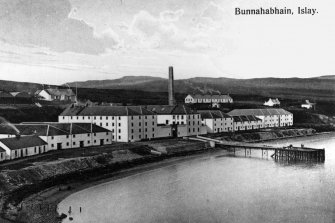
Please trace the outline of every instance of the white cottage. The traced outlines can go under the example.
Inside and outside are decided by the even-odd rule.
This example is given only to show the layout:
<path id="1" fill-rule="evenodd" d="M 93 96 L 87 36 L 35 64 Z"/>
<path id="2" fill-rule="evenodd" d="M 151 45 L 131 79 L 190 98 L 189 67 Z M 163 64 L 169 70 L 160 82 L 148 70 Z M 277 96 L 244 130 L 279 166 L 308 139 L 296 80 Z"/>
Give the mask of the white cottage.
<path id="1" fill-rule="evenodd" d="M 50 89 L 37 90 L 39 91 L 35 92 L 35 95 L 42 100 L 49 101 L 57 100 L 62 101 L 75 101 L 76 97 L 77 96 L 73 93 L 72 89 L 56 89 L 48 88 Z"/>
<path id="2" fill-rule="evenodd" d="M 0 139 L 0 147 L 4 150 L 6 151 L 6 159 L 10 159 L 10 160 L 39 154 L 46 152 L 46 149 L 47 143 L 39 137 L 37 136 L 18 136 L 20 137 L 4 138 Z"/>

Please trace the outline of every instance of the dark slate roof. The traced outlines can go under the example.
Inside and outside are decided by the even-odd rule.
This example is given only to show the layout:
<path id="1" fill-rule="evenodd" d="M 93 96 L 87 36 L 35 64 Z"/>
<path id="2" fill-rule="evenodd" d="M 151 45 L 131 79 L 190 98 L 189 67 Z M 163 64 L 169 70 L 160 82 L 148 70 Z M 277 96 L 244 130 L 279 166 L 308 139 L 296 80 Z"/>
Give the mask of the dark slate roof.
<path id="1" fill-rule="evenodd" d="M 198 111 L 203 119 L 210 119 L 227 118 L 232 118 L 232 117 L 219 110 L 202 110 Z"/>
<path id="2" fill-rule="evenodd" d="M 37 136 L 22 136 L 20 137 L 6 138 L 0 139 L 0 143 L 1 142 L 9 148 L 10 150 L 14 150 L 24 148 L 39 146 L 46 145 L 48 144 L 43 140 Z"/>
<path id="3" fill-rule="evenodd" d="M 234 120 L 234 122 L 241 122 L 256 121 L 263 121 L 255 116 L 249 115 L 247 116 L 232 116 Z"/>
<path id="4" fill-rule="evenodd" d="M 89 107 L 76 106 L 72 105 L 65 109 L 60 115 L 61 116 L 129 116 L 146 115 L 150 115 L 154 114 L 153 112 L 149 111 L 145 108 L 142 106 L 87 106 Z"/>
<path id="5" fill-rule="evenodd" d="M 0 146 L 0 153 L 2 153 L 7 152 L 2 148 Z"/>
<path id="6" fill-rule="evenodd" d="M 222 99 L 232 100 L 232 98 L 228 95 L 203 95 L 197 94 L 195 95 L 190 95 L 192 98 L 197 99 Z"/>
<path id="7" fill-rule="evenodd" d="M 35 123 L 26 123 L 22 124 L 16 124 L 15 127 L 20 131 L 20 135 L 27 135 L 50 136 L 65 135 L 76 134 L 94 133 L 103 132 L 110 132 L 110 130 L 104 128 L 90 123 Z M 17 133 L 10 128 L 1 128 L 0 124 L 0 134 L 8 134 L 13 135 Z"/>
<path id="8" fill-rule="evenodd" d="M 149 110 L 157 114 L 169 114 L 182 115 L 193 114 L 197 114 L 199 113 L 193 110 L 189 107 L 185 105 L 149 105 L 145 107 Z"/>
<path id="9" fill-rule="evenodd" d="M 68 96 L 75 96 L 75 95 L 72 90 L 73 89 L 54 89 L 51 88 L 44 90 L 50 94 L 50 95 L 59 96 L 63 95 Z"/>
<path id="10" fill-rule="evenodd" d="M 273 108 L 269 109 L 237 109 L 233 110 L 227 114 L 234 116 L 249 115 L 260 116 L 264 116 L 281 115 L 288 115 L 293 114 L 283 109 L 279 108 Z"/>

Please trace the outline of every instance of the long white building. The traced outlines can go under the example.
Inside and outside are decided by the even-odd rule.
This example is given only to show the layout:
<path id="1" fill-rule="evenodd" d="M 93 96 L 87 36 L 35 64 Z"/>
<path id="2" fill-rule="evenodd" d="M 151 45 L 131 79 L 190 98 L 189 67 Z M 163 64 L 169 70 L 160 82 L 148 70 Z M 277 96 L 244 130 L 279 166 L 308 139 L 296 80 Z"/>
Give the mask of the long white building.
<path id="1" fill-rule="evenodd" d="M 150 139 L 158 137 L 157 115 L 141 106 L 102 106 L 82 107 L 74 106 L 72 105 L 59 115 L 59 123 L 74 123 L 79 122 L 92 123 L 112 131 L 112 141 L 122 142 L 137 141 L 145 139 Z M 163 137 L 167 137 L 165 134 Z"/>
<path id="2" fill-rule="evenodd" d="M 198 94 L 194 95 L 190 94 L 186 96 L 185 101 L 186 104 L 204 103 L 213 103 L 217 104 L 222 103 L 233 103 L 233 99 L 228 95 L 202 95 Z"/>
<path id="3" fill-rule="evenodd" d="M 39 149 L 37 154 L 43 153 L 51 150 L 68 149 L 74 148 L 96 146 L 108 144 L 111 144 L 112 140 L 112 136 L 111 131 L 91 123 L 24 123 L 22 124 L 15 124 L 14 127 L 18 130 L 21 137 L 26 136 L 37 136 L 46 142 L 47 145 L 45 149 Z M 11 128 L 4 126 L 0 126 L 0 138 L 17 138 L 18 133 Z"/>
<path id="4" fill-rule="evenodd" d="M 233 116 L 250 116 L 248 115 L 255 116 L 262 120 L 262 124 L 261 128 L 279 127 L 292 126 L 293 124 L 293 114 L 285 110 L 280 108 L 276 109 L 277 108 L 272 108 L 270 109 L 235 109 L 228 113 L 228 115 Z"/>
<path id="5" fill-rule="evenodd" d="M 199 112 L 201 116 L 202 124 L 206 125 L 207 133 L 230 132 L 234 131 L 233 124 L 233 118 L 219 110 L 201 110 Z"/>

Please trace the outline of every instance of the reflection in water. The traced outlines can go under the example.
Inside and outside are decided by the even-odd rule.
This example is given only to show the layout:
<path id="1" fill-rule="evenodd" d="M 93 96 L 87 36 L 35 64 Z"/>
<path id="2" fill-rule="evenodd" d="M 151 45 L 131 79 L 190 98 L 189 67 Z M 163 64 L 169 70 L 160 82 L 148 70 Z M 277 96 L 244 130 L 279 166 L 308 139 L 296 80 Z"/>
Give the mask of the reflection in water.
<path id="1" fill-rule="evenodd" d="M 65 199 L 59 206 L 60 212 L 66 213 L 70 205 L 73 211 L 70 215 L 75 219 L 71 222 L 115 222 L 119 223 L 128 222 L 230 222 L 335 222 L 335 216 L 335 139 L 334 135 L 330 135 L 277 141 L 270 144 L 281 146 L 291 144 L 298 146 L 302 143 L 311 147 L 326 148 L 326 160 L 324 164 L 274 162 L 270 155 L 266 158 L 260 154 L 252 154 L 251 158 L 244 158 L 244 151 L 234 157 L 224 156 L 220 152 L 205 155 L 200 159 L 196 159 L 121 179 L 84 190 Z M 83 212 L 79 214 L 79 207 L 83 208 Z M 64 222 L 70 222 L 67 218 Z"/>

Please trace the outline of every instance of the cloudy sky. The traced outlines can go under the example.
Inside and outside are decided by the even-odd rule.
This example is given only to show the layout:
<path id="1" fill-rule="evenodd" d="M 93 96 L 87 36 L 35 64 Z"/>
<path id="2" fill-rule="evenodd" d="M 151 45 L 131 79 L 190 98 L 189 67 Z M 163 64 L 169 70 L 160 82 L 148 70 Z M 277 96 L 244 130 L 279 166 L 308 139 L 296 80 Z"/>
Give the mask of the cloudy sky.
<path id="1" fill-rule="evenodd" d="M 335 5 L 333 0 L 175 0 L 0 0 L 0 79 L 60 84 L 76 80 L 111 79 L 132 75 L 148 75 L 162 77 L 167 77 L 167 67 L 171 65 L 175 66 L 175 74 L 178 79 L 200 76 L 244 78 L 259 77 L 308 77 L 335 74 L 335 15 L 332 11 Z M 234 16 L 234 7 L 248 8 L 269 7 L 290 7 L 295 11 L 298 6 L 317 8 L 319 12 L 316 16 L 306 15 L 274 16 Z"/>

